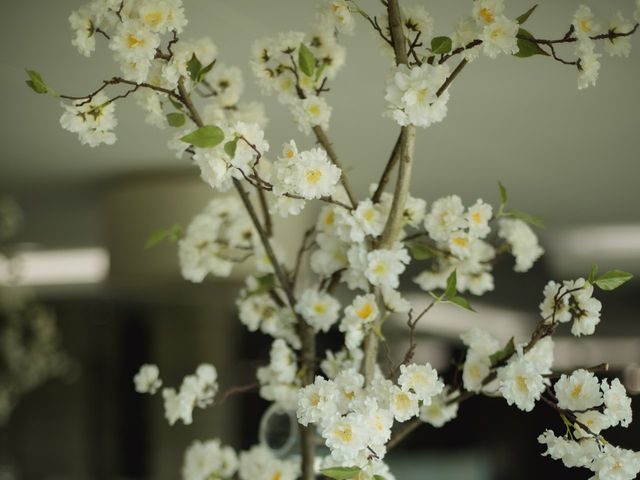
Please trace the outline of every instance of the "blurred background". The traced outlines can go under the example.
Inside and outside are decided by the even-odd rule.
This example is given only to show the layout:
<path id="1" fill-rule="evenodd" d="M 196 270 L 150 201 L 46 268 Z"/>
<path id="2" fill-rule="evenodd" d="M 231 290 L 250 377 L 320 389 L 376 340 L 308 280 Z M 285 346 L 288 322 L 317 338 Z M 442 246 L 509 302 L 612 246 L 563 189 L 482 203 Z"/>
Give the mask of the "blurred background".
<path id="1" fill-rule="evenodd" d="M 116 72 L 106 44 L 90 60 L 79 56 L 70 43 L 67 15 L 84 2 L 72 0 L 25 0 L 5 4 L 0 19 L 0 62 L 4 117 L 0 131 L 0 195 L 9 195 L 21 206 L 23 223 L 10 249 L 20 259 L 22 284 L 56 317 L 67 369 L 22 398 L 0 431 L 0 478 L 44 479 L 178 478 L 183 452 L 193 440 L 217 437 L 239 449 L 256 443 L 257 426 L 267 405 L 253 395 L 238 397 L 217 407 L 196 411 L 194 425 L 169 427 L 163 416 L 161 398 L 136 395 L 131 379 L 142 363 L 158 363 L 166 385 L 176 385 L 202 361 L 217 365 L 222 388 L 249 383 L 256 366 L 268 363 L 268 338 L 246 333 L 238 322 L 234 302 L 242 276 L 192 285 L 180 278 L 174 245 L 164 244 L 145 251 L 144 244 L 152 230 L 187 223 L 213 196 L 187 159 L 177 159 L 165 148 L 169 132 L 148 127 L 133 102 L 117 104 L 118 143 L 89 150 L 59 126 L 60 106 L 55 99 L 36 96 L 24 84 L 24 68 L 37 69 L 56 91 L 84 95 Z M 593 261 L 603 270 L 617 267 L 640 275 L 640 218 L 637 114 L 640 103 L 640 42 L 634 40 L 631 59 L 603 58 L 598 87 L 577 91 L 576 71 L 545 58 L 482 58 L 465 69 L 452 87 L 447 120 L 419 133 L 412 193 L 431 202 L 441 196 L 457 192 L 467 205 L 480 198 L 495 205 L 499 202 L 498 179 L 508 187 L 511 206 L 544 217 L 547 228 L 539 233 L 547 254 L 528 275 L 514 274 L 510 260 L 496 266 L 496 291 L 472 302 L 478 314 L 438 307 L 422 323 L 416 361 L 429 361 L 446 376 L 452 374 L 452 360 L 460 357 L 459 333 L 475 324 L 506 340 L 513 335 L 523 341 L 534 327 L 545 282 L 587 275 Z M 536 438 L 545 428 L 562 429 L 562 421 L 542 404 L 526 415 L 499 399 L 475 398 L 463 403 L 458 418 L 440 430 L 423 426 L 388 458 L 398 479 L 436 478 L 441 479 L 586 478 L 589 472 L 564 469 L 560 463 L 542 457 Z M 361 197 L 384 166 L 397 134 L 397 125 L 381 116 L 388 61 L 367 24 L 359 21 L 356 37 L 344 37 L 349 59 L 326 97 L 334 109 L 329 134 Z M 184 0 L 189 23 L 184 38 L 210 35 L 219 48 L 221 62 L 238 65 L 245 73 L 245 100 L 264 100 L 270 120 L 266 133 L 273 149 L 293 137 L 301 148 L 311 148 L 314 140 L 299 133 L 287 110 L 272 98 L 262 98 L 251 77 L 247 59 L 252 40 L 286 30 L 310 30 L 313 19 L 312 2 L 241 0 Z M 563 370 L 609 362 L 611 375 L 620 376 L 631 393 L 640 392 L 640 284 L 635 281 L 612 293 L 601 293 L 603 319 L 594 337 L 577 340 L 562 330 L 557 339 L 556 368 Z M 579 2 L 542 2 L 527 27 L 540 38 L 563 36 Z M 435 18 L 436 34 L 450 34 L 458 17 L 471 9 L 471 2 L 421 1 Z M 629 18 L 635 6 L 633 0 L 612 0 L 591 5 L 604 26 L 618 9 Z M 287 223 L 282 238 L 288 250 L 297 249 L 301 231 L 314 221 L 312 213 Z M 610 441 L 640 451 L 639 425 L 607 432 Z M 399 358 L 406 346 L 404 319 L 398 319 L 387 332 L 393 353 Z M 410 280 L 417 271 L 407 271 L 403 278 L 415 304 L 427 301 Z M 532 5 L 521 0 L 508 1 L 507 14 L 514 18 Z M 362 8 L 378 14 L 380 2 L 361 0 Z M 6 262 L 0 264 L 0 283 L 6 283 L 10 275 Z"/>

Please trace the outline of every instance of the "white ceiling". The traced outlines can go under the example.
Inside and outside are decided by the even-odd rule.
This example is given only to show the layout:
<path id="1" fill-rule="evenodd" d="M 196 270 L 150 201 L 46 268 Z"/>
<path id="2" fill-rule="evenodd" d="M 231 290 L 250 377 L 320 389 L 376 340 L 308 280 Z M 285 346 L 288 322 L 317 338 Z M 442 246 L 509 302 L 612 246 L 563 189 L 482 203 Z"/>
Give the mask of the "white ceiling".
<path id="1" fill-rule="evenodd" d="M 460 193 L 468 203 L 479 196 L 496 203 L 498 178 L 508 186 L 515 207 L 545 216 L 549 225 L 639 221 L 640 217 L 637 183 L 639 177 L 637 112 L 640 105 L 640 43 L 635 39 L 631 59 L 604 58 L 598 87 L 577 91 L 575 70 L 547 59 L 483 58 L 467 67 L 452 87 L 448 118 L 442 123 L 419 132 L 418 157 L 413 184 L 413 193 L 430 200 L 447 193 Z M 175 159 L 165 147 L 167 133 L 147 126 L 134 105 L 118 104 L 118 141 L 115 146 L 92 149 L 81 146 L 73 135 L 59 128 L 60 106 L 55 99 L 34 94 L 24 86 L 24 67 L 37 69 L 55 89 L 73 94 L 87 93 L 115 71 L 105 44 L 98 55 L 88 60 L 78 55 L 71 45 L 67 14 L 84 2 L 68 0 L 22 0 L 5 4 L 0 22 L 0 84 L 4 117 L 1 131 L 0 192 L 16 193 L 30 207 L 33 218 L 39 218 L 61 198 L 75 208 L 58 208 L 61 222 L 90 218 L 99 204 L 97 186 L 130 173 L 185 168 L 189 161 Z M 378 41 L 364 22 L 359 22 L 356 36 L 345 38 L 349 60 L 327 97 L 335 109 L 329 133 L 345 166 L 350 169 L 359 193 L 364 194 L 368 184 L 377 180 L 375 173 L 382 168 L 399 127 L 381 116 L 384 106 L 382 98 L 388 59 L 378 53 Z M 288 0 L 184 0 L 190 22 L 184 37 L 211 35 L 219 47 L 221 62 L 236 64 L 245 71 L 246 99 L 257 100 L 260 96 L 248 72 L 247 57 L 252 39 L 281 31 L 309 29 L 314 16 L 311 2 Z M 562 36 L 579 1 L 544 1 L 526 26 L 539 36 Z M 271 120 L 267 133 L 275 151 L 283 141 L 294 137 L 300 146 L 313 144 L 296 130 L 285 109 L 272 99 L 265 99 Z M 449 34 L 457 16 L 470 8 L 471 2 L 421 1 L 435 17 L 437 34 Z M 612 0 L 591 3 L 605 25 L 617 8 L 630 15 L 634 0 Z M 507 1 L 508 14 L 515 17 L 531 6 L 527 1 Z M 361 0 L 360 5 L 374 14 L 379 9 L 380 1 Z"/>

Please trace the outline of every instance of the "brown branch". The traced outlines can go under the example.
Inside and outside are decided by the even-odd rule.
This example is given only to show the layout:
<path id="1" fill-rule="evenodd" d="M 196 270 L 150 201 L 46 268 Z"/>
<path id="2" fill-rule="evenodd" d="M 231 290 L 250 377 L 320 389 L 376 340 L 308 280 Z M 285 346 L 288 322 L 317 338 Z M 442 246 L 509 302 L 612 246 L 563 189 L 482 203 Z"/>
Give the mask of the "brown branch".
<path id="1" fill-rule="evenodd" d="M 292 276 L 292 284 L 295 286 L 296 281 L 300 270 L 303 256 L 304 252 L 310 248 L 307 244 L 309 238 L 313 236 L 315 232 L 315 227 L 311 227 L 305 231 L 302 242 L 297 254 L 296 259 L 294 270 Z"/>
<path id="2" fill-rule="evenodd" d="M 400 145 L 402 136 L 402 132 L 401 131 L 395 143 L 391 154 L 384 169 L 381 177 L 378 183 L 378 185 L 371 199 L 373 203 L 378 203 L 386 186 L 390 179 L 391 174 L 399 158 Z"/>
<path id="3" fill-rule="evenodd" d="M 260 205 L 264 219 L 265 230 L 268 236 L 271 237 L 273 236 L 273 229 L 272 218 L 270 213 L 265 193 L 263 189 L 257 188 Z"/>
<path id="4" fill-rule="evenodd" d="M 260 387 L 260 384 L 256 382 L 250 384 L 239 386 L 232 387 L 223 392 L 215 402 L 215 405 L 220 405 L 224 403 L 228 398 L 241 394 L 250 392 L 256 390 Z"/>

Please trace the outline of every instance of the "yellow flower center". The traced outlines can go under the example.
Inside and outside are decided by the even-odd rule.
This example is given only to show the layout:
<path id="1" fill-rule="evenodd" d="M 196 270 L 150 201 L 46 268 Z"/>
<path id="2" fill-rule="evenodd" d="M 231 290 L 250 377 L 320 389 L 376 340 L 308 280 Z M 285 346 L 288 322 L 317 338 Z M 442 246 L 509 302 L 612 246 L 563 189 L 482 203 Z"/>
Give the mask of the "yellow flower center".
<path id="1" fill-rule="evenodd" d="M 311 406 L 316 407 L 320 402 L 321 398 L 317 393 L 313 393 L 310 399 L 310 402 Z"/>
<path id="2" fill-rule="evenodd" d="M 321 112 L 319 105 L 315 104 L 312 104 L 308 107 L 307 112 L 312 116 L 316 116 L 320 114 Z"/>
<path id="3" fill-rule="evenodd" d="M 571 393 L 571 395 L 573 398 L 577 398 L 580 394 L 582 390 L 583 386 L 582 384 L 579 384 L 575 386 Z"/>
<path id="4" fill-rule="evenodd" d="M 408 396 L 404 393 L 401 393 L 396 395 L 395 400 L 396 407 L 400 410 L 406 410 L 410 407 L 411 403 L 411 402 Z"/>
<path id="5" fill-rule="evenodd" d="M 474 212 L 471 216 L 473 222 L 477 224 L 481 223 L 482 218 L 480 213 L 478 212 Z"/>
<path id="6" fill-rule="evenodd" d="M 153 12 L 148 12 L 144 17 L 144 22 L 149 26 L 153 28 L 154 28 L 161 24 L 163 20 L 164 17 L 162 12 L 158 11 L 151 11 Z"/>
<path id="7" fill-rule="evenodd" d="M 134 48 L 138 46 L 144 46 L 145 42 L 144 40 L 137 37 L 132 34 L 129 34 L 127 38 L 127 45 L 129 49 Z"/>
<path id="8" fill-rule="evenodd" d="M 374 273 L 380 275 L 386 272 L 387 268 L 386 267 L 383 263 L 379 263 L 372 269 Z"/>
<path id="9" fill-rule="evenodd" d="M 591 30 L 590 23 L 588 19 L 584 19 L 579 22 L 579 24 L 580 30 L 585 33 L 587 33 L 591 32 Z"/>
<path id="10" fill-rule="evenodd" d="M 522 392 L 526 392 L 528 390 L 525 378 L 524 377 L 520 375 L 516 379 L 517 388 Z"/>
<path id="11" fill-rule="evenodd" d="M 432 403 L 428 408 L 428 412 L 430 416 L 439 416 L 441 413 L 441 407 L 439 403 Z"/>
<path id="12" fill-rule="evenodd" d="M 322 172 L 318 169 L 311 169 L 306 172 L 306 178 L 307 182 L 313 185 L 315 185 L 319 181 L 322 176 Z"/>
<path id="13" fill-rule="evenodd" d="M 313 307 L 314 312 L 318 314 L 323 314 L 325 313 L 327 309 L 325 305 L 323 304 L 315 304 Z"/>
<path id="14" fill-rule="evenodd" d="M 493 13 L 490 9 L 486 8 L 482 8 L 479 13 L 480 17 L 482 17 L 485 22 L 487 23 L 491 23 L 493 22 L 495 17 Z"/>
<path id="15" fill-rule="evenodd" d="M 280 471 L 276 471 L 272 477 L 271 480 L 281 480 L 282 476 L 281 472 Z"/>
<path id="16" fill-rule="evenodd" d="M 496 27 L 498 28 L 494 28 L 490 33 L 490 37 L 494 40 L 495 40 L 506 35 L 504 34 L 506 33 L 504 29 L 500 27 Z"/>
<path id="17" fill-rule="evenodd" d="M 372 208 L 367 210 L 366 210 L 363 215 L 364 219 L 368 222 L 371 222 L 374 218 L 375 214 L 375 210 Z"/>
<path id="18" fill-rule="evenodd" d="M 466 248 L 469 244 L 469 240 L 467 238 L 463 237 L 456 237 L 452 239 L 453 244 L 457 246 L 462 248 Z"/>
<path id="19" fill-rule="evenodd" d="M 359 318 L 364 320 L 365 319 L 369 317 L 373 311 L 373 310 L 372 306 L 368 303 L 366 303 L 361 309 L 356 312 Z"/>
<path id="20" fill-rule="evenodd" d="M 286 157 L 290 159 L 291 157 L 292 159 L 295 155 L 295 153 L 293 149 L 288 149 L 286 153 Z"/>
<path id="21" fill-rule="evenodd" d="M 345 427 L 341 428 L 339 427 L 335 432 L 336 436 L 344 443 L 348 443 L 352 441 L 353 436 L 353 432 L 351 428 L 349 427 Z"/>
<path id="22" fill-rule="evenodd" d="M 333 210 L 329 211 L 325 218 L 324 223 L 327 225 L 333 225 L 333 224 L 335 220 L 335 214 Z"/>

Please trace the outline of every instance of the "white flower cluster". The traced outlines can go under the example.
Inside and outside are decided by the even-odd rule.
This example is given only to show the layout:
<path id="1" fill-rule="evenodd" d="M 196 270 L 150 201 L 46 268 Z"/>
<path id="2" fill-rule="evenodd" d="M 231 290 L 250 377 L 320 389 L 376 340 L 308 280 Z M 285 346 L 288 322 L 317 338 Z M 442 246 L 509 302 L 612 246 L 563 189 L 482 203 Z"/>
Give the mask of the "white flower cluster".
<path id="1" fill-rule="evenodd" d="M 539 245 L 537 237 L 529 225 L 522 220 L 515 218 L 500 218 L 498 222 L 499 223 L 498 236 L 505 239 L 516 262 L 514 268 L 515 272 L 527 272 L 533 265 L 544 253 L 544 249 Z"/>
<path id="2" fill-rule="evenodd" d="M 568 432 L 566 437 L 556 437 L 551 430 L 547 430 L 538 438 L 539 442 L 547 446 L 545 454 L 562 461 L 566 467 L 584 467 L 593 471 L 599 479 L 632 480 L 640 471 L 640 454 L 635 452 L 617 447 L 604 440 L 600 435 L 603 430 L 619 425 L 626 428 L 632 420 L 631 400 L 619 380 L 615 379 L 610 383 L 605 379 L 601 383 L 592 372 L 580 369 L 575 371 L 570 375 L 562 375 L 555 385 L 554 390 L 559 408 L 572 413 L 575 419 L 572 423 L 573 432 Z"/>
<path id="3" fill-rule="evenodd" d="M 320 16 L 323 20 L 309 39 L 302 32 L 290 32 L 280 33 L 277 37 L 260 39 L 253 44 L 251 58 L 251 66 L 259 85 L 265 93 L 277 93 L 280 102 L 289 106 L 301 131 L 308 134 L 314 126 L 328 127 L 332 109 L 323 98 L 319 97 L 321 90 L 327 81 L 334 78 L 345 62 L 345 49 L 336 42 L 335 28 L 348 30 L 353 21 L 345 2 L 335 1 L 330 3 Z M 315 62 L 315 65 L 300 66 L 301 55 L 308 62 Z M 299 51 L 304 47 L 304 53 Z"/>
<path id="4" fill-rule="evenodd" d="M 565 281 L 561 284 L 551 281 L 544 288 L 544 299 L 540 305 L 540 313 L 546 323 L 566 323 L 573 320 L 571 331 L 574 336 L 591 335 L 595 332 L 595 327 L 600 321 L 601 302 L 593 297 L 593 285 L 582 278 L 572 281 Z"/>
<path id="5" fill-rule="evenodd" d="M 261 280 L 249 275 L 246 280 L 246 287 L 241 291 L 237 301 L 240 321 L 252 332 L 259 330 L 263 333 L 273 337 L 283 339 L 291 346 L 296 349 L 300 349 L 300 341 L 295 329 L 296 323 L 295 315 L 289 307 L 278 305 L 266 290 L 269 286 L 261 285 L 261 281 L 271 283 L 273 276 L 262 277 Z"/>
<path id="6" fill-rule="evenodd" d="M 266 400 L 273 402 L 281 406 L 285 410 L 295 410 L 297 402 L 298 389 L 300 388 L 300 379 L 297 374 L 298 372 L 298 366 L 295 351 L 290 348 L 284 340 L 280 339 L 275 339 L 272 345 L 270 353 L 270 362 L 268 366 L 259 368 L 257 372 L 257 377 L 260 384 L 260 396 Z"/>
<path id="7" fill-rule="evenodd" d="M 395 120 L 398 124 L 403 126 L 412 124 L 421 127 L 427 127 L 434 123 L 442 121 L 446 115 L 449 95 L 446 91 L 438 96 L 438 90 L 442 87 L 450 72 L 447 65 L 431 65 L 426 63 L 421 66 L 410 67 L 403 65 L 396 66 L 387 82 L 385 99 L 388 103 L 388 110 L 387 115 Z"/>
<path id="8" fill-rule="evenodd" d="M 114 115 L 115 109 L 115 104 L 109 100 L 103 92 L 99 92 L 89 101 L 82 100 L 76 101 L 71 105 L 63 104 L 64 112 L 60 119 L 60 124 L 64 129 L 73 133 L 77 133 L 81 143 L 91 147 L 95 147 L 103 143 L 110 145 L 116 142 L 116 137 L 112 130 L 117 126 L 117 120 Z"/>
<path id="9" fill-rule="evenodd" d="M 193 282 L 202 282 L 207 274 L 225 277 L 230 274 L 235 264 L 244 260 L 253 253 L 254 241 L 254 228 L 239 199 L 235 196 L 217 197 L 210 202 L 204 210 L 193 218 L 188 227 L 183 238 L 178 242 L 178 251 L 181 270 L 184 278 Z"/>
<path id="10" fill-rule="evenodd" d="M 182 470 L 182 480 L 207 480 L 213 478 L 224 480 L 232 479 L 237 471 L 239 464 L 238 458 L 236 453 L 231 447 L 222 445 L 218 439 L 214 439 L 203 442 L 195 440 L 185 452 Z"/>
<path id="11" fill-rule="evenodd" d="M 300 463 L 295 457 L 292 459 L 283 459 L 277 458 L 267 446 L 259 444 L 245 452 L 241 452 L 239 458 L 239 467 L 238 472 L 240 480 L 295 480 L 299 478 L 300 472 Z"/>
<path id="12" fill-rule="evenodd" d="M 455 269 L 457 276 L 457 287 L 460 292 L 468 291 L 477 296 L 494 289 L 494 281 L 491 272 L 491 262 L 496 254 L 495 249 L 484 240 L 490 232 L 489 222 L 492 217 L 492 207 L 479 199 L 471 206 L 466 209 L 457 194 L 435 200 L 425 220 L 424 225 L 429 237 L 436 242 L 437 249 L 441 253 L 432 264 L 432 268 L 421 273 L 414 280 L 423 290 L 428 291 L 446 287 L 447 278 Z"/>
<path id="13" fill-rule="evenodd" d="M 331 381 L 317 375 L 314 383 L 299 390 L 297 414 L 299 422 L 303 425 L 316 424 L 330 451 L 332 460 L 336 464 L 364 467 L 371 466 L 382 460 L 386 452 L 386 444 L 390 438 L 394 421 L 403 422 L 421 414 L 421 410 L 430 406 L 433 399 L 443 392 L 444 385 L 439 379 L 436 371 L 429 365 L 402 365 L 397 385 L 379 375 L 368 386 L 364 387 L 364 377 L 354 370 L 343 370 Z M 452 417 L 451 412 L 438 415 L 434 413 L 433 418 Z M 371 451 L 375 452 L 375 460 L 372 459 Z M 426 412 L 424 418 L 429 418 Z"/>
<path id="14" fill-rule="evenodd" d="M 217 371 L 213 365 L 207 364 L 200 364 L 196 370 L 195 374 L 189 375 L 184 378 L 180 388 L 178 392 L 173 388 L 163 388 L 162 393 L 164 401 L 165 417 L 172 426 L 179 418 L 185 425 L 192 424 L 192 415 L 194 407 L 205 408 L 212 404 L 219 387 Z M 155 365 L 144 364 L 134 378 L 134 383 L 137 392 L 155 394 L 162 384 L 162 380 L 159 377 L 159 368 Z"/>
<path id="15" fill-rule="evenodd" d="M 330 197 L 334 194 L 341 175 L 341 170 L 329 161 L 326 151 L 321 148 L 314 148 L 310 150 L 299 152 L 294 141 L 290 141 L 284 145 L 282 155 L 272 167 L 273 173 L 269 179 L 273 182 L 273 194 L 279 196 L 290 195 L 308 200 L 326 197 Z M 299 201 L 297 208 L 287 210 L 287 214 L 297 214 L 305 203 Z"/>

